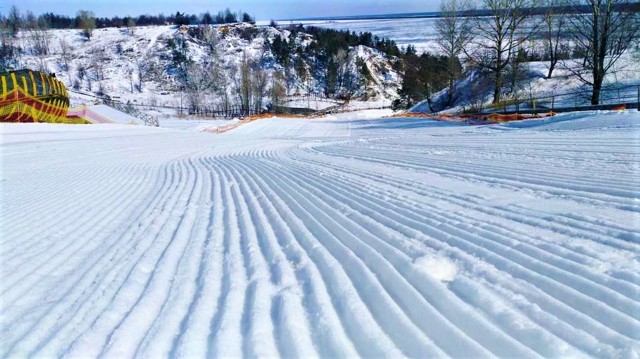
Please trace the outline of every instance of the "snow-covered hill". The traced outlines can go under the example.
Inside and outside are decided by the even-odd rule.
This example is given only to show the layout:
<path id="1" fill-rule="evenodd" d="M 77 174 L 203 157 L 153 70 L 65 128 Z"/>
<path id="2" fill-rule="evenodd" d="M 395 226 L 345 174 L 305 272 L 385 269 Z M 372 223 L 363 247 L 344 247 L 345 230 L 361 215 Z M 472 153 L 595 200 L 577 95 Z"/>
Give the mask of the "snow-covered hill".
<path id="1" fill-rule="evenodd" d="M 202 77 L 203 72 L 209 69 L 215 70 L 218 77 L 212 90 L 203 97 L 207 105 L 218 105 L 221 100 L 221 93 L 226 91 L 234 102 L 234 86 L 238 81 L 240 64 L 245 57 L 255 62 L 268 73 L 270 84 L 276 73 L 284 73 L 285 69 L 277 63 L 269 45 L 277 37 L 293 42 L 297 46 L 307 46 L 315 40 L 309 35 L 297 32 L 294 38 L 287 28 L 258 27 L 247 23 L 206 27 L 191 27 L 185 32 L 174 26 L 155 26 L 130 28 L 108 28 L 95 30 L 90 41 L 86 40 L 78 30 L 48 30 L 50 54 L 35 56 L 30 47 L 30 31 L 19 32 L 19 42 L 25 53 L 18 62 L 24 67 L 56 73 L 72 92 L 72 106 L 96 100 L 89 95 L 105 94 L 118 101 L 174 107 L 187 107 L 187 90 L 179 80 L 174 57 L 183 50 L 179 45 L 183 39 L 187 46 L 183 54 L 185 59 L 201 67 L 193 77 Z M 359 59 L 366 64 L 371 78 L 360 78 L 353 92 L 353 98 L 363 98 L 369 101 L 388 103 L 397 96 L 401 78 L 391 65 L 391 61 L 377 50 L 361 46 L 350 48 L 345 69 L 356 73 L 361 70 L 356 63 Z M 314 57 L 305 58 L 303 72 L 302 67 L 296 71 L 289 69 L 286 82 L 287 94 L 291 96 L 304 96 L 310 93 L 322 96 L 324 84 L 320 73 L 322 69 L 313 69 Z M 265 104 L 269 95 L 265 93 Z"/>
<path id="2" fill-rule="evenodd" d="M 523 102 L 519 109 L 531 109 L 531 100 L 535 99 L 540 108 L 585 106 L 590 104 L 591 87 L 586 85 L 562 63 L 555 70 L 551 78 L 547 78 L 549 62 L 545 61 L 532 61 L 522 64 L 523 74 L 519 79 L 506 102 L 517 100 Z M 605 77 L 601 94 L 601 104 L 637 102 L 640 79 L 640 53 L 636 53 L 632 50 L 622 56 Z M 475 69 L 465 73 L 463 77 L 457 80 L 454 87 L 454 106 L 447 111 L 454 112 L 473 107 L 477 109 L 491 107 L 493 89 L 491 79 L 482 75 Z M 446 102 L 447 93 L 445 88 L 433 96 L 433 102 L 442 104 Z M 515 106 L 511 106 L 508 110 L 516 112 Z M 568 67 L 573 61 L 566 61 Z"/>
<path id="3" fill-rule="evenodd" d="M 269 119 L 252 122 L 222 135 L 122 125 L 70 126 L 43 124 L 0 124 L 2 167 L 0 178 L 0 357 L 76 358 L 333 357 L 578 357 L 637 358 L 640 354 L 640 212 L 638 200 L 640 151 L 640 114 L 635 112 L 560 115 L 554 118 L 492 127 L 467 127 L 416 119 L 379 119 L 350 115 L 322 120 Z"/>
<path id="4" fill-rule="evenodd" d="M 519 99 L 541 98 L 540 103 L 550 107 L 552 101 L 551 97 L 584 91 L 584 94 L 569 95 L 556 98 L 554 105 L 561 106 L 585 105 L 589 103 L 588 91 L 592 88 L 579 80 L 569 68 L 578 68 L 583 62 L 579 59 L 574 61 L 560 61 L 550 78 L 546 78 L 549 71 L 549 61 L 533 61 L 522 64 L 522 70 L 525 74 L 521 75 L 514 89 L 509 88 L 508 92 L 517 93 Z M 360 32 L 369 32 L 377 36 L 390 38 L 400 46 L 414 46 L 419 53 L 426 52 L 439 55 L 442 50 L 437 42 L 436 18 L 408 18 L 404 19 L 316 20 L 301 21 L 305 25 L 310 25 L 324 28 Z M 640 46 L 632 46 L 609 71 L 603 82 L 605 90 L 601 95 L 604 103 L 618 102 L 618 98 L 635 100 L 640 79 Z M 473 107 L 487 106 L 491 104 L 493 91 L 490 82 L 490 74 L 484 84 L 476 69 L 470 68 L 456 83 L 455 106 L 448 111 L 456 112 Z M 529 53 L 542 54 L 546 51 L 547 46 L 543 37 L 539 37 L 525 43 Z M 439 104 L 446 103 L 446 91 L 442 90 L 439 94 L 435 94 L 432 99 L 436 109 L 441 110 Z M 629 86 L 621 91 L 606 89 L 616 89 Z M 571 43 L 570 39 L 565 39 L 567 46 Z M 538 19 L 533 22 L 542 21 Z"/>

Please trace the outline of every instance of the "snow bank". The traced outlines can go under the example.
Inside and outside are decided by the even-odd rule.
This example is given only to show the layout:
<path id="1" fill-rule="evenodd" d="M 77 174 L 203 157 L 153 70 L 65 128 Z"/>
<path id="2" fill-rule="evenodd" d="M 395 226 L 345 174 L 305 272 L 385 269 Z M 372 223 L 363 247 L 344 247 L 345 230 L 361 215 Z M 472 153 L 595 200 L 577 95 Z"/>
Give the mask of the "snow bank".
<path id="1" fill-rule="evenodd" d="M 535 128 L 538 130 L 554 130 L 569 131 L 589 129 L 603 129 L 626 128 L 631 129 L 636 128 L 640 128 L 640 123 L 639 112 L 635 110 L 628 110 L 624 111 L 594 111 L 588 112 L 559 114 L 553 117 L 512 122 L 499 126 L 505 128 L 515 128 L 519 129 L 526 128 Z"/>

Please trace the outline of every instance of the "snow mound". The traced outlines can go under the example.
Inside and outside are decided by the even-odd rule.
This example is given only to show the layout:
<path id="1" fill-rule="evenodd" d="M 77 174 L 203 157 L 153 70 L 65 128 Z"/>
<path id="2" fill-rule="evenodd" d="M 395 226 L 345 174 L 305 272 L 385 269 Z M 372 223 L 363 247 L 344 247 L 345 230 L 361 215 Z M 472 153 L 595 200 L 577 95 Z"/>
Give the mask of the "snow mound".
<path id="1" fill-rule="evenodd" d="M 430 254 L 414 259 L 413 264 L 420 270 L 436 280 L 443 282 L 450 282 L 454 280 L 458 273 L 458 265 L 450 259 L 444 256 Z"/>
<path id="2" fill-rule="evenodd" d="M 428 100 L 424 100 L 409 109 L 408 112 L 430 113 L 432 112 L 432 110 L 429 104 Z"/>

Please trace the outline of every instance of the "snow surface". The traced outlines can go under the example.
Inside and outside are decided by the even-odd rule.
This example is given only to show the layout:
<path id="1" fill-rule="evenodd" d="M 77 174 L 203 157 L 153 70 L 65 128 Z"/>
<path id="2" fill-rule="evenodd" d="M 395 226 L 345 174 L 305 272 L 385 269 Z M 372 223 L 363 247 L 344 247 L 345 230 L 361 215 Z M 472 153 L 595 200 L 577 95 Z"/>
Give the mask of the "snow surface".
<path id="1" fill-rule="evenodd" d="M 306 26 L 314 26 L 339 30 L 343 30 L 347 29 L 356 33 L 369 32 L 376 36 L 383 38 L 389 38 L 393 40 L 400 46 L 414 45 L 419 53 L 437 51 L 436 38 L 436 18 L 409 18 L 407 19 L 343 20 L 313 20 L 295 21 L 294 23 L 301 23 Z"/>
<path id="2" fill-rule="evenodd" d="M 374 111 L 358 116 L 339 115 L 320 120 L 270 119 L 255 121 L 219 135 L 178 130 L 114 124 L 78 126 L 43 124 L 0 124 L 0 357 L 128 358 L 275 357 L 603 357 L 640 357 L 640 127 L 639 112 L 572 114 L 516 125 L 468 127 L 416 119 L 373 119 Z"/>

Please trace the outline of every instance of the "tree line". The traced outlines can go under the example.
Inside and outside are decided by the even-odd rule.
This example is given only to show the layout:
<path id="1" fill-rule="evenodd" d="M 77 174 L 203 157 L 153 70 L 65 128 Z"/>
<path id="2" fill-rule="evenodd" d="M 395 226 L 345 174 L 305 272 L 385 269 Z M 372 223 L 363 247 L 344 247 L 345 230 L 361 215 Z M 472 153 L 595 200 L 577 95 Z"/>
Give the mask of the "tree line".
<path id="1" fill-rule="evenodd" d="M 123 17 L 115 16 L 110 18 L 106 17 L 96 17 L 92 11 L 86 10 L 79 10 L 74 18 L 49 12 L 36 16 L 31 10 L 23 13 L 14 4 L 6 15 L 0 13 L 0 72 L 17 67 L 26 46 L 31 50 L 32 54 L 39 56 L 48 54 L 50 45 L 50 35 L 47 30 L 52 29 L 79 29 L 82 36 L 88 41 L 93 37 L 93 32 L 96 28 L 119 27 L 127 27 L 133 34 L 133 29 L 137 26 L 160 25 L 172 24 L 177 25 L 202 25 L 225 24 L 241 22 L 254 22 L 254 18 L 246 12 L 234 12 L 228 8 L 213 15 L 208 11 L 199 15 L 177 12 L 172 15 L 142 15 L 135 17 L 127 16 Z M 22 30 L 27 33 L 26 38 L 27 46 L 16 41 L 17 33 Z M 41 65 L 42 69 L 47 68 L 42 61 Z M 69 47 L 61 45 L 62 49 Z"/>
<path id="2" fill-rule="evenodd" d="M 365 59 L 358 57 L 355 48 L 359 46 L 363 46 L 377 50 L 384 55 L 391 61 L 400 56 L 401 52 L 395 41 L 389 39 L 376 36 L 369 32 L 358 33 L 347 30 L 336 30 L 310 26 L 295 25 L 285 28 L 290 32 L 289 41 L 278 35 L 268 45 L 276 61 L 284 70 L 284 78 L 288 80 L 295 75 L 303 82 L 313 79 L 322 84 L 324 95 L 328 97 L 351 98 L 356 91 L 366 85 L 367 81 L 371 79 L 371 74 L 365 63 Z M 303 46 L 300 37 L 310 37 L 314 40 Z"/>
<path id="3" fill-rule="evenodd" d="M 147 14 L 136 16 L 130 16 L 96 17 L 92 12 L 84 10 L 80 10 L 75 17 L 57 14 L 50 12 L 44 13 L 36 16 L 30 10 L 23 14 L 16 6 L 12 6 L 7 15 L 0 14 L 0 22 L 4 28 L 9 29 L 12 33 L 16 33 L 20 28 L 37 26 L 42 28 L 57 29 L 67 29 L 82 28 L 84 21 L 82 14 L 89 12 L 95 23 L 95 28 L 124 27 L 133 25 L 138 26 L 165 25 L 171 24 L 176 25 L 194 25 L 225 24 L 241 22 L 254 22 L 255 18 L 245 12 L 234 12 L 228 8 L 215 14 L 208 11 L 199 15 L 186 13 L 177 11 L 175 14 L 163 15 L 165 14 L 151 15 Z"/>

